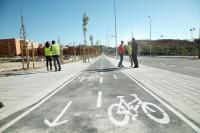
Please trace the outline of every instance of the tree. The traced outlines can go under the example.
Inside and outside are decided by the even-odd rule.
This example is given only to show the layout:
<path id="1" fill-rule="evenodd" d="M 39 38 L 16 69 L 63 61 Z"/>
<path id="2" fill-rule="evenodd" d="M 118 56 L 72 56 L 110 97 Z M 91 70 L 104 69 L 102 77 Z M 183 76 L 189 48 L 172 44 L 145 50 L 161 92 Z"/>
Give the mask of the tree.
<path id="1" fill-rule="evenodd" d="M 93 36 L 91 35 L 90 34 L 90 38 L 89 38 L 91 42 L 91 47 L 93 44 Z"/>
<path id="2" fill-rule="evenodd" d="M 87 26 L 89 19 L 88 15 L 87 17 L 85 12 L 82 19 L 83 25 L 82 23 L 83 28 L 82 26 L 83 30 L 83 34 L 85 47 L 87 45 L 86 34 L 87 30 Z M 86 62 L 86 55 L 85 57 L 86 51 L 85 50 L 87 49 L 83 48 L 83 55 L 82 53 L 83 57 L 83 62 Z M 89 63 L 89 58 L 88 61 Z"/>
<path id="3" fill-rule="evenodd" d="M 85 12 L 82 20 L 83 22 L 82 27 L 83 25 L 83 34 L 85 46 L 87 44 L 86 35 L 87 30 L 87 26 L 89 19 L 88 15 L 87 17 L 86 14 Z"/>
<path id="4" fill-rule="evenodd" d="M 23 56 L 24 46 L 26 50 L 27 67 L 29 70 L 29 57 L 28 44 L 26 42 L 27 33 L 26 32 L 23 20 L 23 16 L 21 16 L 21 22 L 20 33 L 19 37 L 20 37 L 20 45 L 21 49 L 22 61 L 23 69 L 25 69 L 24 64 L 24 54 Z M 23 44 L 21 44 L 21 42 L 23 42 Z M 21 41 L 22 39 L 23 41 Z"/>

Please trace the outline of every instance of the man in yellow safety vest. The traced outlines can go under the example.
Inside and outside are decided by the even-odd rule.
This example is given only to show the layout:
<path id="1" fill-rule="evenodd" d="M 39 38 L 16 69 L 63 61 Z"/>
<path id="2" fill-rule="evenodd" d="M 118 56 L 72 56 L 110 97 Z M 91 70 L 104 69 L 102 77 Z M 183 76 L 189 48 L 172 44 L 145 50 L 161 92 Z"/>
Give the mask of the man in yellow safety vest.
<path id="1" fill-rule="evenodd" d="M 44 47 L 45 52 L 46 62 L 47 69 L 49 72 L 49 67 L 48 67 L 50 64 L 50 70 L 52 70 L 52 53 L 50 49 L 51 49 L 51 46 L 49 42 L 47 41 L 45 44 L 45 49 Z"/>
<path id="2" fill-rule="evenodd" d="M 55 71 L 61 71 L 61 70 L 60 57 L 59 59 L 60 55 L 60 48 L 59 44 L 55 43 L 54 39 L 52 42 L 51 50 L 54 63 Z M 58 70 L 57 68 L 58 65 Z"/>

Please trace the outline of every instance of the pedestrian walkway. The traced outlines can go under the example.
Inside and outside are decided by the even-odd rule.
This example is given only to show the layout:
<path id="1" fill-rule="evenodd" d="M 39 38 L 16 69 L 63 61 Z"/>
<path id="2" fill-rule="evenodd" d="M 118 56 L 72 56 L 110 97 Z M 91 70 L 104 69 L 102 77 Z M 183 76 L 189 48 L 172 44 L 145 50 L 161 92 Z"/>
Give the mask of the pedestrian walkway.
<path id="1" fill-rule="evenodd" d="M 53 91 L 64 83 L 72 78 L 92 64 L 98 59 L 90 59 L 90 63 L 83 63 L 83 61 L 79 61 L 66 64 L 62 65 L 62 71 L 56 72 L 52 71 L 48 71 L 45 69 L 36 70 L 25 74 L 23 75 L 4 77 L 0 78 L 0 101 L 3 102 L 4 106 L 3 108 L 0 108 L 0 120 L 1 120 L 25 108 L 37 102 Z"/>
<path id="2" fill-rule="evenodd" d="M 130 62 L 125 61 L 123 64 L 126 68 L 122 69 L 122 71 L 123 71 L 136 80 L 142 84 L 148 89 L 155 94 L 170 104 L 185 115 L 199 124 L 200 124 L 200 78 L 195 77 L 182 74 L 169 71 L 156 68 L 143 65 L 139 65 L 140 68 L 130 68 Z M 119 61 L 113 58 L 109 57 L 106 58 L 113 63 L 116 67 Z"/>

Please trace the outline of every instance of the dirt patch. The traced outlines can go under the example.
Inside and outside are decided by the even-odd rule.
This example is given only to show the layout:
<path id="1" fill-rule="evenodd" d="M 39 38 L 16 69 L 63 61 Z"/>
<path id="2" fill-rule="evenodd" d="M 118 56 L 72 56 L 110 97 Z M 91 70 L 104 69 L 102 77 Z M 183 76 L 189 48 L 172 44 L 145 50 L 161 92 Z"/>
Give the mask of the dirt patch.
<path id="1" fill-rule="evenodd" d="M 31 62 L 29 66 L 31 67 L 28 69 L 26 68 L 27 66 L 27 64 L 24 64 L 25 68 L 25 69 L 24 70 L 21 62 L 1 62 L 0 65 L 0 77 L 5 77 L 19 75 L 23 75 L 31 72 L 38 69 L 44 68 L 46 67 L 45 65 L 45 61 L 43 62 L 35 62 L 35 66 L 33 69 L 33 63 Z"/>

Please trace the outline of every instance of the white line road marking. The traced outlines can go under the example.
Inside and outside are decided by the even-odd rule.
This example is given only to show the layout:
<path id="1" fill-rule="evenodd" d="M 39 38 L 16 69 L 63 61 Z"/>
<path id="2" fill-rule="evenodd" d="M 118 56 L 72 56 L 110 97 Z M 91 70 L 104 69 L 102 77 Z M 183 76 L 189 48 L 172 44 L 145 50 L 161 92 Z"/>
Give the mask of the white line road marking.
<path id="1" fill-rule="evenodd" d="M 103 67 L 103 58 L 102 56 L 101 66 Z"/>
<path id="2" fill-rule="evenodd" d="M 178 66 L 176 65 L 168 65 L 172 67 Z"/>
<path id="3" fill-rule="evenodd" d="M 64 124 L 65 123 L 69 121 L 67 120 L 65 120 L 61 122 L 58 122 L 60 119 L 64 114 L 70 105 L 71 105 L 72 101 L 70 101 L 67 105 L 56 118 L 52 123 L 50 122 L 45 118 L 44 123 L 48 125 L 50 127 L 54 127 L 58 125 Z"/>
<path id="4" fill-rule="evenodd" d="M 189 120 L 183 115 L 175 109 L 168 104 L 162 100 L 157 96 L 149 90 L 144 86 L 141 84 L 127 73 L 126 72 L 121 70 L 121 71 L 136 83 L 142 88 L 150 94 L 161 103 L 166 107 L 180 118 L 185 122 L 192 128 L 199 133 L 200 133 L 200 128 L 193 123 Z"/>
<path id="5" fill-rule="evenodd" d="M 113 75 L 115 79 L 117 79 L 116 75 L 115 74 Z"/>
<path id="6" fill-rule="evenodd" d="M 103 81 L 103 78 L 101 76 L 100 78 L 100 83 L 104 82 Z"/>
<path id="7" fill-rule="evenodd" d="M 97 104 L 97 108 L 100 108 L 101 106 L 102 95 L 102 91 L 99 91 L 98 93 Z"/>
<path id="8" fill-rule="evenodd" d="M 166 65 L 167 64 L 161 63 L 158 64 L 162 65 Z"/>
<path id="9" fill-rule="evenodd" d="M 96 117 L 102 117 L 102 115 L 96 114 Z"/>
<path id="10" fill-rule="evenodd" d="M 192 69 L 196 69 L 196 70 L 200 68 L 189 67 L 185 67 L 183 68 Z"/>
<path id="11" fill-rule="evenodd" d="M 102 69 L 104 68 L 103 63 L 103 57 L 102 55 L 101 62 L 101 68 L 100 66 L 101 70 L 100 74 L 102 75 L 103 74 Z"/>

